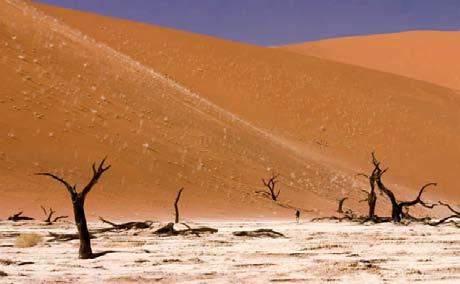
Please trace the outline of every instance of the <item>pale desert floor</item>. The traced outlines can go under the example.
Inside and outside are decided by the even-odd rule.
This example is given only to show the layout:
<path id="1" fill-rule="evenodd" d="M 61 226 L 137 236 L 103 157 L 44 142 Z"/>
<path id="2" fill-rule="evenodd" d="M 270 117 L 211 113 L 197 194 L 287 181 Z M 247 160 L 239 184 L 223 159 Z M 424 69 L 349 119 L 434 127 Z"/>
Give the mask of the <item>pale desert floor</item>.
<path id="1" fill-rule="evenodd" d="M 81 260 L 77 259 L 78 241 L 64 242 L 48 242 L 48 232 L 75 232 L 75 226 L 69 223 L 47 226 L 37 223 L 14 223 L 2 221 L 0 225 L 0 270 L 8 275 L 0 278 L 1 283 L 55 283 L 71 282 L 80 283 L 119 282 L 146 283 L 157 282 L 166 283 L 252 283 L 285 282 L 311 283 L 326 282 L 369 283 L 399 283 L 416 282 L 443 283 L 460 283 L 460 229 L 448 226 L 442 227 L 431 227 L 420 225 L 400 226 L 391 224 L 365 225 L 342 223 L 317 223 L 305 222 L 299 225 L 292 222 L 218 222 L 188 223 L 192 226 L 204 225 L 218 228 L 219 232 L 212 235 L 195 236 L 159 237 L 152 234 L 159 224 L 148 230 L 135 230 L 104 234 L 93 241 L 93 251 L 98 252 L 109 250 L 116 251 L 92 260 Z M 287 238 L 274 239 L 237 237 L 232 235 L 233 231 L 257 228 L 270 228 L 283 233 Z M 34 232 L 45 237 L 39 245 L 29 248 L 18 248 L 13 245 L 18 234 L 24 232 Z M 102 227 L 101 223 L 91 223 L 91 228 Z"/>

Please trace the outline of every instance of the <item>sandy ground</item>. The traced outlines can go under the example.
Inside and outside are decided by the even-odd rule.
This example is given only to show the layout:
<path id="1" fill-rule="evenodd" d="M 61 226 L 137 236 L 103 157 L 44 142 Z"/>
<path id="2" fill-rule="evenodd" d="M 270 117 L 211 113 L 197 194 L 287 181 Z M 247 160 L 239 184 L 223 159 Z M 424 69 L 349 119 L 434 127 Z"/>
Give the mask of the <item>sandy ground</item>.
<path id="1" fill-rule="evenodd" d="M 460 280 L 460 230 L 452 227 L 440 227 L 434 228 L 420 225 L 400 226 L 391 224 L 367 225 L 304 222 L 300 224 L 292 222 L 224 222 L 188 223 L 192 226 L 205 225 L 218 228 L 219 232 L 213 235 L 168 237 L 159 237 L 152 234 L 158 223 L 151 230 L 108 233 L 93 240 L 93 251 L 98 252 L 109 250 L 116 251 L 92 260 L 81 260 L 77 259 L 78 241 L 64 242 L 48 242 L 48 232 L 74 232 L 74 225 L 69 223 L 48 226 L 38 223 L 14 223 L 3 221 L 0 225 L 0 270 L 9 275 L 0 278 L 1 283 L 73 282 L 84 283 L 104 282 L 115 283 L 123 282 L 200 283 L 252 283 L 285 282 L 315 283 L 322 282 L 373 283 L 404 283 L 411 282 L 454 283 Z M 286 238 L 273 239 L 237 237 L 232 235 L 233 231 L 269 227 L 285 234 Z M 14 244 L 18 233 L 32 232 L 42 235 L 44 239 L 39 245 L 29 248 L 16 248 Z M 102 223 L 92 223 L 91 228 L 100 227 Z"/>

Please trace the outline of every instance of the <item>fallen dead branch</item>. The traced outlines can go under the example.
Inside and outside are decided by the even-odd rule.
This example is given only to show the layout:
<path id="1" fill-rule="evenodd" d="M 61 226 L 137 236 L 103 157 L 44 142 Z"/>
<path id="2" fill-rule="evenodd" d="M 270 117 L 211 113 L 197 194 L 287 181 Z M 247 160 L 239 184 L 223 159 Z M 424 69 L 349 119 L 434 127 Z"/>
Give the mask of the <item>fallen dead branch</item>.
<path id="1" fill-rule="evenodd" d="M 450 204 L 439 201 L 439 205 L 446 207 L 449 211 L 453 213 L 452 215 L 446 217 L 434 222 L 425 222 L 429 225 L 432 226 L 436 226 L 447 223 L 451 223 L 460 228 L 460 222 L 455 222 L 454 219 L 460 219 L 460 211 L 455 210 Z"/>
<path id="2" fill-rule="evenodd" d="M 21 212 L 19 212 L 8 217 L 8 220 L 16 222 L 17 221 L 23 221 L 30 220 L 34 220 L 34 218 L 26 216 L 22 216 L 23 212 L 22 210 Z"/>
<path id="3" fill-rule="evenodd" d="M 46 241 L 48 242 L 59 241 L 63 242 L 67 241 L 76 240 L 80 239 L 78 234 L 60 234 L 51 232 L 48 233 L 52 238 Z M 92 234 L 90 234 L 90 238 L 93 239 L 94 239 L 97 237 Z"/>
<path id="4" fill-rule="evenodd" d="M 24 262 L 20 261 L 16 261 L 8 259 L 0 259 L 0 264 L 8 266 L 9 265 L 15 265 L 20 266 L 33 264 L 35 263 L 30 261 Z"/>
<path id="5" fill-rule="evenodd" d="M 202 234 L 210 233 L 211 234 L 218 232 L 218 229 L 213 228 L 209 227 L 204 227 L 192 228 L 186 224 L 182 223 L 187 229 L 177 230 L 174 227 L 174 223 L 171 222 L 158 229 L 153 233 L 155 234 L 164 237 L 168 236 L 187 235 L 193 234 L 199 237 L 201 233 Z"/>
<path id="6" fill-rule="evenodd" d="M 261 237 L 280 238 L 285 238 L 285 234 L 284 236 L 283 234 L 278 232 L 271 229 L 256 229 L 258 230 L 248 231 L 236 231 L 232 233 L 234 236 L 245 237 Z"/>
<path id="7" fill-rule="evenodd" d="M 112 226 L 111 228 L 104 228 L 96 230 L 94 231 L 99 232 L 104 232 L 116 230 L 122 230 L 141 229 L 148 229 L 152 226 L 153 222 L 148 220 L 143 222 L 137 221 L 128 222 L 120 224 L 117 224 L 107 220 L 101 217 L 98 218 L 104 223 L 108 224 Z"/>

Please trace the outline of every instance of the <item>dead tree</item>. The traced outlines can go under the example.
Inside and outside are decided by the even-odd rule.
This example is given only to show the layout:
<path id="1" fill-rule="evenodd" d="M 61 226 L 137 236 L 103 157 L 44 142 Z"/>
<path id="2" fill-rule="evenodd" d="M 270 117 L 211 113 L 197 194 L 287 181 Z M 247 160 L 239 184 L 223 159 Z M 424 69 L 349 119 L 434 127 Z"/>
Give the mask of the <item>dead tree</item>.
<path id="1" fill-rule="evenodd" d="M 92 251 L 91 246 L 91 241 L 90 234 L 88 230 L 86 218 L 84 210 L 84 203 L 87 195 L 98 181 L 104 172 L 110 168 L 110 165 L 105 167 L 104 164 L 107 158 L 104 158 L 97 167 L 93 162 L 92 169 L 93 175 L 91 179 L 81 192 L 77 192 L 75 184 L 73 186 L 66 181 L 62 178 L 54 174 L 45 172 L 43 173 L 38 173 L 35 175 L 41 175 L 48 176 L 61 183 L 65 186 L 70 195 L 73 206 L 74 215 L 76 224 L 78 231 L 80 241 L 79 254 L 79 258 L 84 259 L 90 259 L 95 257 Z"/>
<path id="2" fill-rule="evenodd" d="M 414 200 L 410 201 L 400 201 L 398 202 L 394 194 L 391 190 L 386 187 L 382 181 L 382 176 L 388 169 L 382 170 L 381 171 L 380 164 L 377 160 L 373 153 L 373 158 L 376 172 L 375 176 L 375 180 L 378 187 L 380 191 L 386 195 L 390 201 L 392 205 L 392 218 L 393 222 L 400 222 L 404 219 L 405 215 L 403 209 L 419 204 L 427 208 L 432 209 L 436 204 L 428 204 L 423 201 L 421 197 L 426 188 L 430 186 L 436 186 L 436 183 L 428 183 L 421 187 L 417 196 Z"/>
<path id="3" fill-rule="evenodd" d="M 67 216 L 57 216 L 53 219 L 52 220 L 52 215 L 57 212 L 55 211 L 50 207 L 48 211 L 44 206 L 41 206 L 42 209 L 44 213 L 46 218 L 44 221 L 45 223 L 49 225 L 61 219 L 64 219 L 69 217 Z"/>
<path id="4" fill-rule="evenodd" d="M 343 209 L 343 205 L 344 203 L 348 198 L 349 197 L 345 197 L 338 200 L 338 207 L 337 212 L 340 213 L 344 213 Z"/>
<path id="5" fill-rule="evenodd" d="M 176 224 L 179 223 L 179 212 L 178 203 L 180 199 L 182 191 L 183 191 L 183 188 L 179 188 L 181 189 L 179 190 L 176 198 L 174 203 L 175 213 L 175 222 Z"/>
<path id="6" fill-rule="evenodd" d="M 277 193 L 275 189 L 275 188 L 279 174 L 272 174 L 271 178 L 267 181 L 264 179 L 262 179 L 262 181 L 265 187 L 267 187 L 268 191 L 257 191 L 257 193 L 262 193 L 270 197 L 273 201 L 277 201 L 278 198 L 280 193 L 280 191 L 279 189 Z"/>
<path id="7" fill-rule="evenodd" d="M 9 220 L 14 222 L 19 221 L 34 220 L 34 218 L 26 216 L 22 216 L 23 212 L 24 211 L 21 211 L 17 213 L 12 215 L 13 216 L 9 216 L 8 219 Z"/>

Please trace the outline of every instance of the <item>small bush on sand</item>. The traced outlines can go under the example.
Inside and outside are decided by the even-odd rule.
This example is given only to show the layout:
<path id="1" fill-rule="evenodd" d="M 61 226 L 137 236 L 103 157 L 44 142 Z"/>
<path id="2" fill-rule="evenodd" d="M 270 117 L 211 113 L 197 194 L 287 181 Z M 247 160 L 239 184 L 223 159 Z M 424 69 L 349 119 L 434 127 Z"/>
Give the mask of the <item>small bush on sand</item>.
<path id="1" fill-rule="evenodd" d="M 23 233 L 16 239 L 15 246 L 20 248 L 24 248 L 36 246 L 40 241 L 41 243 L 42 238 L 40 235 L 33 233 Z"/>

